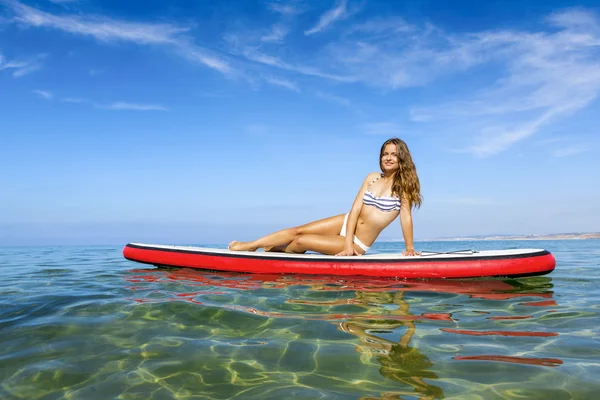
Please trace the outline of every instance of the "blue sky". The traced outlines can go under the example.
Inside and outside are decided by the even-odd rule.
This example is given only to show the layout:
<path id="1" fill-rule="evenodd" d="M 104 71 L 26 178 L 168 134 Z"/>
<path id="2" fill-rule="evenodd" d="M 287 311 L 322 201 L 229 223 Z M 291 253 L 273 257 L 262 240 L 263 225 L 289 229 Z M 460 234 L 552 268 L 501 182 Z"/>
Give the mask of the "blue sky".
<path id="1" fill-rule="evenodd" d="M 599 173 L 600 9 L 595 1 L 299 1 L 196 1 L 0 0 L 0 185 L 0 244 L 121 244 L 132 241 L 211 244 L 250 239 L 273 230 L 348 211 L 365 175 L 378 169 L 378 148 L 387 138 L 397 136 L 406 141 L 416 162 L 425 202 L 414 215 L 416 239 L 484 234 L 600 231 L 600 196 Z M 398 221 L 381 234 L 381 241 L 402 238 Z"/>

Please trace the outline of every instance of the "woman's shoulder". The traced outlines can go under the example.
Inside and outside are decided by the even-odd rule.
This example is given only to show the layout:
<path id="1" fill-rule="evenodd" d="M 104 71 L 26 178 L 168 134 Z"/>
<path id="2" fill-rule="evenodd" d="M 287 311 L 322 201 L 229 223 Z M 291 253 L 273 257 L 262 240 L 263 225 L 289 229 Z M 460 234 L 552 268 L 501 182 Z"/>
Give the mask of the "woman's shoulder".
<path id="1" fill-rule="evenodd" d="M 366 181 L 370 181 L 378 178 L 382 175 L 381 174 L 380 172 L 370 172 L 365 179 Z"/>

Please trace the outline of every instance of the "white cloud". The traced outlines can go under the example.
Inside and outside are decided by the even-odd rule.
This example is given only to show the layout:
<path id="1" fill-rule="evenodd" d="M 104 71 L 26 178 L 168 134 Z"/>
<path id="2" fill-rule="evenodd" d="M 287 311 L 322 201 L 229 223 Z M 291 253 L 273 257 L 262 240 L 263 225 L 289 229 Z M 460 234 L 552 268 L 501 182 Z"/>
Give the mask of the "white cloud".
<path id="1" fill-rule="evenodd" d="M 70 6 L 80 2 L 80 0 L 47 0 L 50 2 L 63 7 L 67 10 Z"/>
<path id="2" fill-rule="evenodd" d="M 62 102 L 69 103 L 86 103 L 96 108 L 101 109 L 119 111 L 169 111 L 168 107 L 158 104 L 153 104 L 135 103 L 122 101 L 118 101 L 106 104 L 99 103 L 93 100 L 70 97 L 66 97 L 59 100 Z M 54 99 L 53 93 L 49 91 L 36 89 L 37 90 L 32 90 L 32 92 L 48 100 Z"/>
<path id="3" fill-rule="evenodd" d="M 290 32 L 292 22 L 296 16 L 304 11 L 303 6 L 302 8 L 292 2 L 288 2 L 284 4 L 272 2 L 267 4 L 267 7 L 272 11 L 279 14 L 279 21 L 273 24 L 267 34 L 261 34 L 260 41 L 264 43 L 272 43 L 281 44 Z"/>
<path id="4" fill-rule="evenodd" d="M 103 41 L 121 40 L 130 41 L 141 44 L 173 44 L 178 42 L 178 34 L 188 31 L 189 29 L 166 24 L 145 24 L 114 20 L 104 17 L 57 16 L 25 5 L 15 1 L 7 1 L 9 5 L 17 15 L 15 20 L 25 25 L 37 27 L 49 27 L 80 35 L 91 36 L 98 40 Z"/>
<path id="5" fill-rule="evenodd" d="M 303 11 L 302 8 L 301 8 L 296 5 L 287 3 L 285 4 L 278 3 L 272 2 L 274 3 L 268 3 L 268 8 L 272 10 L 273 11 L 286 16 L 289 16 L 301 13 Z"/>
<path id="6" fill-rule="evenodd" d="M 199 62 L 226 75 L 233 75 L 235 72 L 228 62 L 218 57 L 210 55 L 205 51 L 193 45 L 181 42 L 176 49 L 182 56 L 191 60 Z"/>
<path id="7" fill-rule="evenodd" d="M 414 25 L 397 16 L 380 17 L 341 27 L 336 38 L 322 44 L 316 42 L 310 52 L 300 52 L 294 47 L 280 45 L 291 31 L 291 19 L 301 11 L 296 3 L 268 2 L 267 7 L 278 15 L 269 32 L 249 35 L 228 33 L 224 36 L 229 46 L 229 58 L 195 45 L 188 36 L 190 28 L 168 24 L 145 24 L 85 15 L 53 15 L 22 4 L 14 0 L 0 0 L 15 12 L 17 21 L 28 26 L 49 27 L 105 41 L 121 40 L 148 45 L 161 45 L 175 51 L 184 57 L 230 76 L 245 73 L 233 68 L 227 60 L 245 58 L 247 70 L 271 84 L 299 92 L 298 77 L 325 79 L 336 84 L 353 83 L 388 91 L 428 85 L 437 80 L 448 79 L 449 84 L 467 78 L 470 86 L 444 93 L 445 101 L 438 104 L 426 103 L 410 108 L 410 117 L 414 121 L 441 127 L 461 151 L 481 156 L 490 156 L 509 149 L 517 143 L 540 133 L 556 122 L 568 117 L 590 104 L 600 94 L 600 23 L 595 15 L 583 9 L 556 12 L 545 18 L 549 29 L 527 30 L 505 29 L 451 34 L 431 24 Z M 343 0 L 321 15 L 319 21 L 304 33 L 308 35 L 323 31 L 333 24 L 348 18 L 354 11 L 348 9 L 347 1 Z M 14 76 L 21 76 L 39 67 L 39 63 L 7 62 L 0 61 L 0 69 L 12 68 Z M 349 107 L 353 106 L 349 99 L 325 93 L 325 87 L 315 96 Z M 394 126 L 366 125 L 366 132 L 384 132 L 393 130 Z M 479 75 L 477 80 L 468 79 L 473 70 Z M 267 42 L 270 53 L 264 52 Z"/>
<path id="8" fill-rule="evenodd" d="M 538 144 L 543 145 L 544 145 L 561 142 L 566 140 L 568 138 L 564 137 L 551 137 L 553 138 L 549 138 L 542 140 L 539 141 Z"/>
<path id="9" fill-rule="evenodd" d="M 71 103 L 80 103 L 89 102 L 85 99 L 68 97 L 66 98 L 61 99 L 61 101 Z"/>
<path id="10" fill-rule="evenodd" d="M 374 37 L 380 39 L 400 33 L 404 33 L 414 31 L 416 28 L 406 22 L 403 18 L 397 17 L 377 17 L 352 26 L 346 30 L 346 34 L 361 35 L 367 35 L 371 38 Z"/>
<path id="11" fill-rule="evenodd" d="M 60 99 L 61 102 L 79 104 L 87 104 L 98 109 L 120 111 L 169 111 L 168 107 L 158 104 L 153 104 L 135 103 L 122 101 L 118 101 L 110 103 L 99 103 L 93 100 L 73 97 L 66 97 Z M 52 93 L 46 91 L 34 90 L 35 93 L 47 99 L 51 99 L 54 97 Z"/>
<path id="12" fill-rule="evenodd" d="M 513 127 L 507 128 L 500 126 L 494 126 L 489 128 L 485 128 L 480 136 L 477 140 L 478 144 L 462 149 L 467 152 L 483 157 L 489 156 L 501 152 L 515 143 L 532 135 L 538 131 L 541 126 L 545 124 L 555 116 L 553 112 L 548 112 L 533 120 L 520 123 Z"/>
<path id="13" fill-rule="evenodd" d="M 582 9 L 571 9 L 566 11 L 556 12 L 547 17 L 549 22 L 557 26 L 571 28 L 583 28 L 587 30 L 591 29 L 597 32 L 599 28 L 595 16 Z"/>
<path id="14" fill-rule="evenodd" d="M 587 151 L 591 149 L 590 148 L 586 146 L 580 145 L 575 145 L 571 146 L 559 149 L 553 152 L 554 156 L 559 158 L 573 156 Z"/>
<path id="15" fill-rule="evenodd" d="M 249 60 L 281 69 L 305 75 L 318 77 L 339 82 L 352 82 L 356 80 L 352 77 L 326 73 L 312 67 L 289 64 L 276 57 L 263 53 L 255 49 L 250 48 L 246 48 L 243 55 Z"/>
<path id="16" fill-rule="evenodd" d="M 297 84 L 291 81 L 285 79 L 272 77 L 266 77 L 265 80 L 269 83 L 273 85 L 279 86 L 293 91 L 300 92 L 300 90 Z"/>
<path id="17" fill-rule="evenodd" d="M 273 24 L 267 33 L 261 33 L 260 38 L 260 42 L 267 43 L 282 43 L 291 30 L 291 24 L 296 16 L 305 10 L 296 4 L 290 3 L 283 4 L 281 3 L 267 3 L 267 7 L 272 11 L 279 14 L 279 21 Z"/>
<path id="18" fill-rule="evenodd" d="M 264 64 L 271 66 L 289 70 L 295 69 L 276 57 L 267 55 L 257 50 L 247 49 L 244 54 L 249 60 Z"/>
<path id="19" fill-rule="evenodd" d="M 170 24 L 160 24 L 138 23 L 112 19 L 102 16 L 54 15 L 23 4 L 13 0 L 0 0 L 0 2 L 8 5 L 16 15 L 15 21 L 26 26 L 41 27 L 48 27 L 68 32 L 73 34 L 92 37 L 101 42 L 120 41 L 126 41 L 144 45 L 166 45 L 188 59 L 199 62 L 209 67 L 225 74 L 231 73 L 232 69 L 225 60 L 210 54 L 209 51 L 192 44 L 185 35 L 191 28 L 177 26 Z"/>
<path id="20" fill-rule="evenodd" d="M 98 109 L 99 108 L 110 110 L 118 110 L 118 111 L 122 110 L 145 111 L 168 111 L 168 109 L 162 105 L 152 104 L 140 104 L 124 102 L 115 102 L 107 105 L 97 105 Z"/>
<path id="21" fill-rule="evenodd" d="M 537 134 L 551 123 L 568 116 L 587 106 L 597 97 L 600 90 L 600 23 L 592 14 L 568 12 L 553 14 L 551 20 L 564 29 L 547 32 L 483 32 L 454 39 L 452 47 L 446 54 L 458 53 L 459 48 L 464 68 L 488 63 L 491 71 L 501 67 L 501 76 L 493 75 L 494 82 L 474 95 L 466 94 L 467 100 L 411 109 L 411 116 L 414 121 L 428 122 L 435 121 L 452 121 L 452 127 L 475 135 L 476 144 L 462 150 L 481 156 L 489 156 L 508 149 L 516 143 Z"/>
<path id="22" fill-rule="evenodd" d="M 322 14 L 319 20 L 315 26 L 310 29 L 305 31 L 305 35 L 311 35 L 317 33 L 321 31 L 333 23 L 339 20 L 344 18 L 348 16 L 346 5 L 346 0 L 339 0 L 337 4 L 331 9 Z"/>
<path id="23" fill-rule="evenodd" d="M 268 34 L 261 37 L 261 41 L 265 42 L 278 43 L 282 43 L 284 39 L 289 32 L 289 28 L 281 23 L 278 23 L 273 26 L 271 30 Z"/>
<path id="24" fill-rule="evenodd" d="M 43 59 L 46 58 L 47 54 L 40 54 L 34 57 L 24 60 L 6 60 L 0 52 L 0 71 L 9 69 L 13 70 L 12 75 L 16 78 L 24 76 L 40 69 L 41 69 Z"/>
<path id="25" fill-rule="evenodd" d="M 423 86 L 440 77 L 469 69 L 486 61 L 489 56 L 486 51 L 479 52 L 480 48 L 474 43 L 457 39 L 436 30 L 420 29 L 408 33 L 398 32 L 389 32 L 383 37 L 379 35 L 373 36 L 365 36 L 358 40 L 352 36 L 348 36 L 339 41 L 331 43 L 324 49 L 326 55 L 330 60 L 331 67 L 356 77 L 360 81 L 370 86 L 374 86 L 392 90 L 410 87 Z"/>
<path id="26" fill-rule="evenodd" d="M 53 98 L 53 94 L 51 92 L 43 90 L 32 90 L 32 92 L 46 99 L 51 99 Z"/>
<path id="27" fill-rule="evenodd" d="M 346 98 L 331 94 L 322 92 L 318 91 L 320 92 L 316 92 L 316 96 L 322 99 L 347 107 L 351 108 L 353 107 L 353 103 L 349 100 Z"/>
<path id="28" fill-rule="evenodd" d="M 26 66 L 18 68 L 13 72 L 13 76 L 17 78 L 21 77 L 36 71 L 40 69 L 42 65 L 36 64 L 30 64 Z"/>

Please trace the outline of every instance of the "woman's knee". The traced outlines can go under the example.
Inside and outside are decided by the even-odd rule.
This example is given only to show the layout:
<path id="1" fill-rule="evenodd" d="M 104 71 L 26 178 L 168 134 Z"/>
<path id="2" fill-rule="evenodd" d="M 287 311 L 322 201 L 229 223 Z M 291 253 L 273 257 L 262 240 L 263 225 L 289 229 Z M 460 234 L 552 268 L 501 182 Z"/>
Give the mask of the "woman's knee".
<path id="1" fill-rule="evenodd" d="M 295 239 L 287 246 L 287 250 L 293 252 L 301 252 L 305 251 L 304 247 L 305 241 L 305 237 L 302 235 L 297 235 Z"/>
<path id="2" fill-rule="evenodd" d="M 294 239 L 298 238 L 300 235 L 304 234 L 303 230 L 303 226 L 296 226 L 298 227 L 289 228 L 291 232 L 294 237 Z"/>
<path id="3" fill-rule="evenodd" d="M 296 238 L 295 241 L 299 247 L 303 247 L 306 246 L 307 242 L 307 238 L 309 235 L 300 233 Z"/>

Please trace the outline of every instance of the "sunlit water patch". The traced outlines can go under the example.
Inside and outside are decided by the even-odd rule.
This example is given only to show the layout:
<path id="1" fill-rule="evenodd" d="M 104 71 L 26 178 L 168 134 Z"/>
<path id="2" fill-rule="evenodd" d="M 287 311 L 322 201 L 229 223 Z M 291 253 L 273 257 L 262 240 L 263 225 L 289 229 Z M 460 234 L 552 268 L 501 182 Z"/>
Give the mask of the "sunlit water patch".
<path id="1" fill-rule="evenodd" d="M 577 241 L 519 242 L 448 242 L 422 243 L 421 248 L 433 251 L 527 247 L 541 247 L 552 251 L 557 260 L 557 270 L 546 276 L 514 279 L 430 280 L 354 279 L 318 276 L 236 274 L 183 269 L 159 269 L 123 260 L 120 247 L 24 247 L 0 248 L 0 398 L 5 399 L 283 399 L 439 399 L 443 398 L 528 399 L 595 399 L 600 389 L 599 288 L 600 240 Z M 398 244 L 384 243 L 373 248 L 380 252 L 397 251 Z"/>

